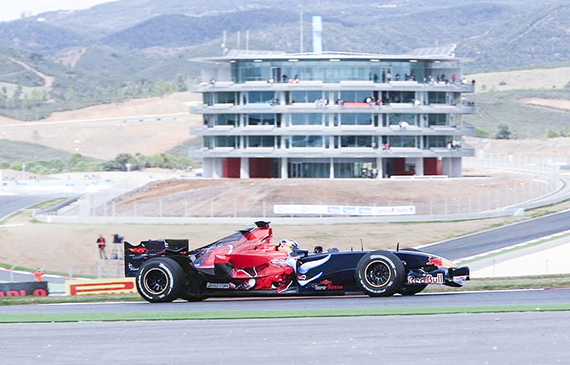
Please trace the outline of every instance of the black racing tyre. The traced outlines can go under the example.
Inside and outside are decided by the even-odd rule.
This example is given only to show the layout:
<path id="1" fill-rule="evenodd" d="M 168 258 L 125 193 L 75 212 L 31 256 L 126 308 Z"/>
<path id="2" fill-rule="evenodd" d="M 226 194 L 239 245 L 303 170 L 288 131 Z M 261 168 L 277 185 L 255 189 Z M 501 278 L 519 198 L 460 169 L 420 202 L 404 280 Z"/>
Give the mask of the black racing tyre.
<path id="1" fill-rule="evenodd" d="M 160 257 L 149 260 L 142 265 L 136 279 L 137 289 L 140 295 L 146 300 L 153 303 L 164 302 L 171 302 L 181 296 L 183 286 L 185 282 L 185 275 L 181 266 L 175 261 L 166 257 Z"/>
<path id="2" fill-rule="evenodd" d="M 356 268 L 355 277 L 357 283 L 364 293 L 372 297 L 385 297 L 392 296 L 404 284 L 405 276 L 405 269 L 401 260 L 394 254 L 388 251 L 374 251 L 363 256 L 358 263 Z"/>
<path id="3" fill-rule="evenodd" d="M 404 296 L 411 296 L 416 294 L 424 290 L 428 285 L 429 284 L 411 284 L 413 285 L 407 284 L 405 284 L 397 290 L 397 294 L 398 293 Z"/>
<path id="4" fill-rule="evenodd" d="M 204 300 L 208 298 L 205 296 L 198 295 L 194 295 L 192 296 L 185 296 L 182 298 L 190 302 L 199 302 Z"/>

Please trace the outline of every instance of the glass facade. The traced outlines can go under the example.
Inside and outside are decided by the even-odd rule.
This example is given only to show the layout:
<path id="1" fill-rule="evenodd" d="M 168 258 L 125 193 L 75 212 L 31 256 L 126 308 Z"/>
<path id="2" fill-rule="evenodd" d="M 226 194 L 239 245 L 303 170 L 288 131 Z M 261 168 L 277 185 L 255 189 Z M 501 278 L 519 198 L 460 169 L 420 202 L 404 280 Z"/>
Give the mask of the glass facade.
<path id="1" fill-rule="evenodd" d="M 232 82 L 240 83 L 251 81 L 265 81 L 270 79 L 276 82 L 294 82 L 298 80 L 315 81 L 321 81 L 325 83 L 337 83 L 343 81 L 361 81 L 365 80 L 375 82 L 404 81 L 412 81 L 425 82 L 430 75 L 434 79 L 441 76 L 434 71 L 426 61 L 409 62 L 411 60 L 394 61 L 364 60 L 343 60 L 332 58 L 328 60 L 298 60 L 293 58 L 289 60 L 276 60 L 272 61 L 260 60 L 242 61 L 231 64 Z"/>
<path id="2" fill-rule="evenodd" d="M 361 55 L 312 58 L 308 55 L 273 56 L 267 57 L 233 58 L 229 55 L 215 60 L 216 64 L 203 74 L 203 79 L 214 79 L 214 83 L 204 83 L 200 86 L 204 102 L 199 112 L 204 115 L 204 126 L 199 131 L 203 136 L 204 156 L 209 157 L 210 169 L 221 176 L 227 171 L 233 171 L 231 177 L 236 177 L 236 160 L 241 164 L 240 176 L 307 178 L 337 178 L 388 177 L 392 175 L 441 174 L 443 168 L 456 169 L 458 157 L 471 155 L 466 149 L 447 149 L 448 142 L 462 138 L 467 130 L 462 122 L 462 114 L 471 112 L 462 104 L 461 93 L 473 91 L 474 87 L 461 83 L 460 62 L 449 54 L 449 60 L 424 58 L 414 59 L 407 57 L 368 58 Z M 272 160 L 270 170 L 264 160 Z M 445 75 L 455 76 L 449 80 Z M 434 158 L 441 162 L 433 164 Z"/>

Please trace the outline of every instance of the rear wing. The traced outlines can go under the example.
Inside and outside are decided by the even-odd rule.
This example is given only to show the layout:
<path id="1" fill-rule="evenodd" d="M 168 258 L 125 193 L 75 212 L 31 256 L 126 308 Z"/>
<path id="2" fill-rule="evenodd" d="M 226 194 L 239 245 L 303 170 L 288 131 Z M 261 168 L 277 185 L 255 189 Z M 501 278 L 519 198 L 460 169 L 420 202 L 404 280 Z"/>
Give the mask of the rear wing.
<path id="1" fill-rule="evenodd" d="M 125 277 L 136 277 L 142 264 L 149 259 L 156 257 L 175 255 L 185 255 L 189 250 L 189 239 L 161 239 L 159 240 L 153 240 L 141 241 L 138 245 L 134 245 L 126 241 L 124 242 L 125 270 Z"/>

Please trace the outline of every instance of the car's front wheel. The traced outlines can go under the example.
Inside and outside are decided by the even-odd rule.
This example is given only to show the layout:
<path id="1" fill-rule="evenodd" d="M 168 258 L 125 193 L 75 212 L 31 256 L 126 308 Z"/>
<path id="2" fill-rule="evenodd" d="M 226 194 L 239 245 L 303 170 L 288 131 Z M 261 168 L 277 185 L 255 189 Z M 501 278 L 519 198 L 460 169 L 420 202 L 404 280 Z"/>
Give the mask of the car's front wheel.
<path id="1" fill-rule="evenodd" d="M 397 290 L 397 294 L 398 293 L 404 296 L 411 296 L 416 294 L 424 290 L 428 285 L 429 284 L 405 284 Z"/>
<path id="2" fill-rule="evenodd" d="M 403 285 L 405 277 L 405 269 L 401 260 L 394 254 L 388 251 L 374 251 L 363 256 L 358 263 L 356 268 L 355 277 L 357 283 L 364 293 L 373 297 L 383 297 L 392 296 Z"/>
<path id="3" fill-rule="evenodd" d="M 153 303 L 162 302 L 170 302 L 176 299 L 180 296 L 185 280 L 185 275 L 181 266 L 175 261 L 166 257 L 162 257 L 149 260 L 142 265 L 136 278 L 137 289 L 140 295 L 146 300 Z"/>

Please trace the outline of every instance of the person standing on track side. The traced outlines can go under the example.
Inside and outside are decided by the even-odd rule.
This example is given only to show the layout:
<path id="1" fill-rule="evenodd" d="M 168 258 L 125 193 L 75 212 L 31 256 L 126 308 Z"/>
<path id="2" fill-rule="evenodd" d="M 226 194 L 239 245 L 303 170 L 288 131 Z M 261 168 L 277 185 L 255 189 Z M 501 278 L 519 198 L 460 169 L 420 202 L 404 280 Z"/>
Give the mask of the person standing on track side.
<path id="1" fill-rule="evenodd" d="M 104 259 L 107 260 L 107 256 L 105 250 L 106 245 L 106 241 L 104 237 L 100 234 L 99 233 L 99 237 L 98 237 L 96 242 L 98 246 L 99 251 L 100 259 Z"/>

